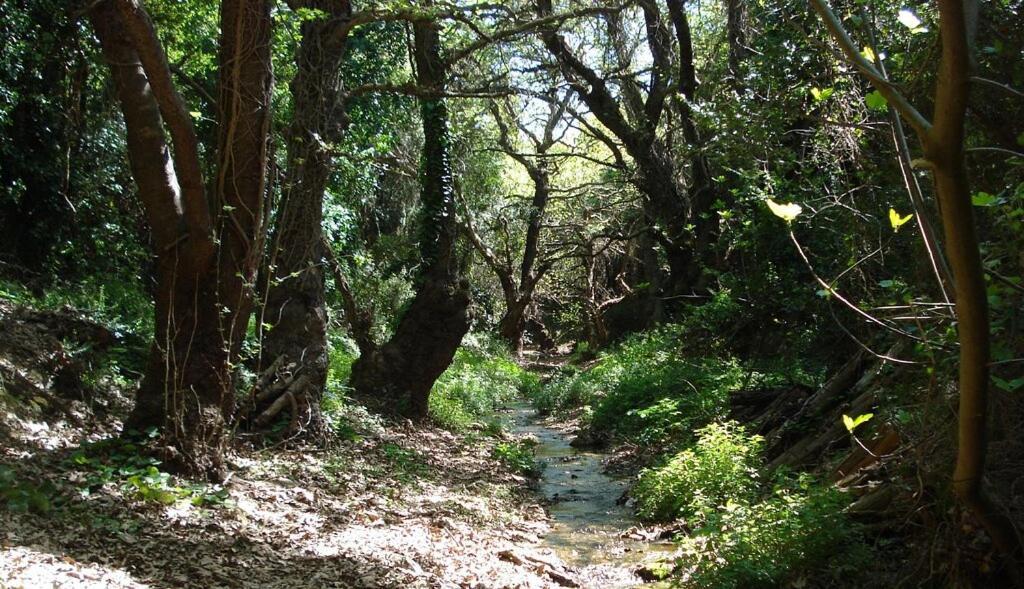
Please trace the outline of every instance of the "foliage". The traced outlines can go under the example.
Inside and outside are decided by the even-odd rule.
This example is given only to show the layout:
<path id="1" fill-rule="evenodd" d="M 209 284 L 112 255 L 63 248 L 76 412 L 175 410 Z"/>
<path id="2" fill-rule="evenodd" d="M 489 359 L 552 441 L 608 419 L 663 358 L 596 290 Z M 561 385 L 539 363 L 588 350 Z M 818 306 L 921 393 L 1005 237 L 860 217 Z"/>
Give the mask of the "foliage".
<path id="1" fill-rule="evenodd" d="M 833 488 L 824 488 L 805 475 L 794 481 L 780 483 L 766 499 L 751 502 L 739 500 L 728 501 L 717 510 L 707 512 L 702 525 L 681 540 L 682 555 L 678 564 L 683 586 L 691 587 L 712 587 L 725 589 L 778 587 L 788 580 L 796 582 L 812 573 L 825 574 L 846 586 L 851 586 L 867 560 L 867 547 L 862 543 L 859 529 L 841 513 L 847 499 Z"/>
<path id="2" fill-rule="evenodd" d="M 688 437 L 693 430 L 723 415 L 726 408 L 729 392 L 736 389 L 743 380 L 743 372 L 735 360 L 712 357 L 689 359 L 683 357 L 682 348 L 690 333 L 685 325 L 676 324 L 665 326 L 635 335 L 601 355 L 598 363 L 588 371 L 570 370 L 548 384 L 532 397 L 540 411 L 564 410 L 577 406 L 590 406 L 593 412 L 590 426 L 593 430 L 630 438 L 646 445 Z"/>
<path id="3" fill-rule="evenodd" d="M 438 380 L 430 396 L 430 415 L 440 426 L 458 431 L 466 430 L 473 424 L 490 415 L 501 406 L 534 389 L 539 385 L 537 376 L 525 370 L 513 361 L 505 345 L 492 337 L 471 333 L 465 339 L 452 364 Z"/>
<path id="4" fill-rule="evenodd" d="M 15 471 L 7 466 L 0 465 L 0 502 L 8 511 L 17 512 L 24 512 L 29 511 L 41 514 L 49 513 L 53 506 L 56 490 L 52 484 L 46 483 L 39 485 L 19 480 Z"/>
<path id="5" fill-rule="evenodd" d="M 748 436 L 742 426 L 734 422 L 714 423 L 697 430 L 697 443 L 673 456 L 662 466 L 644 470 L 632 492 L 637 500 L 637 514 L 645 520 L 672 520 L 680 517 L 688 520 L 698 515 L 712 512 L 727 502 L 748 501 L 755 495 L 758 485 L 758 468 L 764 441 L 758 436 Z"/>
<path id="6" fill-rule="evenodd" d="M 114 280 L 109 276 L 95 275 L 85 277 L 74 283 L 57 281 L 41 293 L 36 293 L 19 282 L 0 278 L 0 298 L 24 306 L 41 310 L 59 310 L 70 308 L 90 319 L 106 326 L 115 336 L 148 334 L 152 328 L 152 312 L 150 296 L 143 290 L 142 285 L 137 279 L 117 275 Z"/>
<path id="7" fill-rule="evenodd" d="M 228 500 L 228 491 L 218 485 L 199 483 L 176 484 L 170 474 L 159 469 L 160 461 L 144 452 L 143 444 L 159 435 L 155 429 L 143 436 L 135 436 L 136 442 L 129 439 L 107 439 L 83 445 L 67 459 L 67 465 L 85 473 L 77 490 L 83 497 L 87 497 L 104 486 L 113 485 L 127 495 L 142 501 L 169 505 L 181 500 L 188 500 L 193 506 L 213 506 L 225 504 Z"/>
<path id="8" fill-rule="evenodd" d="M 352 366 L 358 356 L 358 350 L 354 341 L 333 331 L 329 336 L 328 372 L 326 385 L 321 405 L 324 420 L 329 430 L 341 440 L 358 441 L 365 436 L 379 436 L 384 430 L 383 420 L 378 416 L 372 415 L 362 406 L 352 402 L 348 396 L 349 390 L 348 383 Z"/>
<path id="9" fill-rule="evenodd" d="M 539 476 L 544 468 L 544 464 L 535 458 L 533 445 L 527 441 L 513 441 L 511 442 L 498 442 L 492 452 L 492 457 L 499 460 L 508 466 L 512 471 L 524 476 L 533 477 Z"/>
<path id="10" fill-rule="evenodd" d="M 711 424 L 699 430 L 697 443 L 668 459 L 664 465 L 644 470 L 632 491 L 637 500 L 637 515 L 648 520 L 684 519 L 693 531 L 679 538 L 681 553 L 676 572 L 685 586 L 727 588 L 772 587 L 822 569 L 849 582 L 850 574 L 858 570 L 867 552 L 857 527 L 842 514 L 849 499 L 835 488 L 824 486 L 806 474 L 792 479 L 779 475 L 769 495 L 762 494 L 758 470 L 762 464 L 763 439 L 748 435 L 743 427 L 733 422 Z"/>

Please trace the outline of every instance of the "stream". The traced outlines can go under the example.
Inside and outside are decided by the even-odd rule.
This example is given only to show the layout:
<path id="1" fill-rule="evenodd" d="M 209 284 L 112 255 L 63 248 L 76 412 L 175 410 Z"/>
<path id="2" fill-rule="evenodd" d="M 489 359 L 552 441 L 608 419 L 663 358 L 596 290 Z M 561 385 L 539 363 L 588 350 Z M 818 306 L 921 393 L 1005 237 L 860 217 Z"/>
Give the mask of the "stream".
<path id="1" fill-rule="evenodd" d="M 592 567 L 630 569 L 653 554 L 672 550 L 674 546 L 668 541 L 651 543 L 619 537 L 628 530 L 639 525 L 631 509 L 617 501 L 627 489 L 627 481 L 609 476 L 603 472 L 603 461 L 609 454 L 571 447 L 567 433 L 544 422 L 527 402 L 511 404 L 510 430 L 519 437 L 533 437 L 538 442 L 535 448 L 536 458 L 546 464 L 539 483 L 539 490 L 549 503 L 548 512 L 552 520 L 550 533 L 542 541 L 568 565 L 581 569 Z"/>

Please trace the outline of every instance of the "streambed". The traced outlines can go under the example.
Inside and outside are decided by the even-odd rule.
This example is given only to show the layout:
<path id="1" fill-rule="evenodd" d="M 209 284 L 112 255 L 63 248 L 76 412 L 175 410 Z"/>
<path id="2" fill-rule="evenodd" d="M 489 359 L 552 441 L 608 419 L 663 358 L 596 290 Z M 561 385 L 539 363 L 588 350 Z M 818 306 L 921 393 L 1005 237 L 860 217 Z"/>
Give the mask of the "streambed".
<path id="1" fill-rule="evenodd" d="M 599 567 L 604 568 L 631 569 L 641 562 L 655 555 L 673 550 L 674 546 L 669 541 L 647 542 L 622 537 L 624 533 L 639 525 L 631 509 L 618 501 L 627 488 L 627 481 L 603 473 L 603 462 L 609 454 L 575 448 L 570 445 L 569 434 L 544 422 L 527 402 L 520 402 L 510 406 L 510 430 L 519 437 L 533 437 L 537 440 L 536 458 L 547 464 L 539 482 L 539 490 L 549 503 L 548 511 L 552 520 L 550 533 L 542 541 L 567 564 L 577 568 Z"/>

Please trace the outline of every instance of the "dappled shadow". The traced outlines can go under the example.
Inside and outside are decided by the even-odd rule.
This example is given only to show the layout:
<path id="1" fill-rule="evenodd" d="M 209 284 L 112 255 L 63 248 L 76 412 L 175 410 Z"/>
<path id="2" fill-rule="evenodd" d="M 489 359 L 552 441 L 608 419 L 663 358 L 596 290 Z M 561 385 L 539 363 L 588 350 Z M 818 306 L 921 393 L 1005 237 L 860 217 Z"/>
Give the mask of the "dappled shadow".
<path id="1" fill-rule="evenodd" d="M 63 559 L 98 564 L 129 571 L 136 580 L 157 587 L 337 587 L 360 586 L 359 577 L 371 571 L 360 571 L 355 562 L 340 556 L 318 557 L 302 554 L 299 548 L 251 536 L 240 529 L 231 510 L 220 508 L 208 510 L 200 525 L 175 519 L 164 506 L 141 504 L 133 499 L 102 493 L 89 497 L 75 496 L 81 487 L 70 480 L 50 479 L 45 473 L 62 471 L 61 463 L 71 454 L 70 450 L 40 452 L 27 460 L 2 463 L 14 471 L 16 478 L 26 489 L 39 488 L 49 481 L 58 489 L 50 498 L 53 504 L 48 513 L 34 512 L 20 513 L 0 512 L 7 545 L 28 547 L 49 552 Z"/>
<path id="2" fill-rule="evenodd" d="M 495 508 L 512 509 L 511 521 L 529 499 L 508 486 L 498 490 L 510 475 L 489 467 L 487 446 L 443 431 L 408 426 L 387 431 L 383 437 L 349 442 L 327 453 L 289 452 L 236 454 L 240 473 L 229 482 L 231 506 L 194 507 L 182 499 L 170 507 L 128 496 L 123 477 L 83 495 L 90 469 L 73 463 L 78 447 L 50 450 L 35 446 L 5 449 L 0 467 L 8 467 L 27 489 L 46 489 L 53 506 L 45 513 L 0 511 L 5 545 L 53 555 L 63 563 L 94 563 L 114 572 L 91 586 L 131 586 L 113 581 L 116 571 L 127 571 L 136 582 L 158 587 L 428 587 L 450 584 L 449 574 L 486 582 L 491 577 L 505 577 L 504 585 L 531 577 L 537 587 L 549 586 L 530 571 L 499 559 L 512 524 L 491 522 Z M 0 577 L 12 574 L 0 565 Z M 73 577 L 67 586 L 81 586 Z"/>

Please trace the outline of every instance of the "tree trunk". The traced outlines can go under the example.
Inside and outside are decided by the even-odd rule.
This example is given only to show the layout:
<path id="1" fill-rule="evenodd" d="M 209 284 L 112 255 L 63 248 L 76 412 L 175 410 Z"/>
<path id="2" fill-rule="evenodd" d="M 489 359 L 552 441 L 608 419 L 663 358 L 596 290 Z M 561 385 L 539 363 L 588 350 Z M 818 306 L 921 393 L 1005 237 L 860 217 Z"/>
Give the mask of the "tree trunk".
<path id="1" fill-rule="evenodd" d="M 421 178 L 422 224 L 420 250 L 424 263 L 417 292 L 390 341 L 380 348 L 361 356 L 353 366 L 350 383 L 357 394 L 375 408 L 416 418 L 426 417 L 428 411 L 430 390 L 438 377 L 448 368 L 463 337 L 469 328 L 469 286 L 461 279 L 455 249 L 458 231 L 450 159 L 450 143 L 447 108 L 443 98 L 434 95 L 420 97 L 424 142 Z M 414 26 L 414 55 L 419 86 L 442 93 L 446 75 L 441 55 L 438 27 L 434 22 L 417 22 Z"/>
<path id="2" fill-rule="evenodd" d="M 291 84 L 293 100 L 293 120 L 288 132 L 286 179 L 270 252 L 270 283 L 260 322 L 270 328 L 262 342 L 261 366 L 269 366 L 281 357 L 281 365 L 291 373 L 301 372 L 305 377 L 302 391 L 292 391 L 303 414 L 292 416 L 292 423 L 315 438 L 322 433 L 321 400 L 326 383 L 328 364 L 327 331 L 322 235 L 323 199 L 333 163 L 329 145 L 341 137 L 343 117 L 341 63 L 344 56 L 346 36 L 338 31 L 350 12 L 348 3 L 316 1 L 306 6 L 327 12 L 326 18 L 303 21 L 295 77 Z"/>
<path id="3" fill-rule="evenodd" d="M 154 235 L 157 260 L 156 330 L 152 352 L 133 412 L 125 428 L 162 427 L 168 464 L 183 472 L 216 480 L 223 478 L 226 425 L 234 411 L 233 371 L 251 312 L 253 284 L 262 246 L 265 180 L 272 80 L 270 58 L 271 28 L 270 4 L 264 0 L 226 0 L 221 4 L 220 109 L 218 173 L 213 200 L 205 192 L 195 135 L 188 113 L 170 81 L 169 67 L 148 15 L 134 0 L 105 1 L 94 6 L 91 16 L 116 82 L 127 129 L 132 170 Z M 174 146 L 172 166 L 163 130 L 166 123 Z M 218 227 L 210 227 L 211 210 L 218 216 Z"/>
<path id="4" fill-rule="evenodd" d="M 519 296 L 510 300 L 506 299 L 506 310 L 499 322 L 499 336 L 509 344 L 513 351 L 517 353 L 522 351 L 523 347 L 523 342 L 526 325 L 526 312 L 530 303 Z"/>

